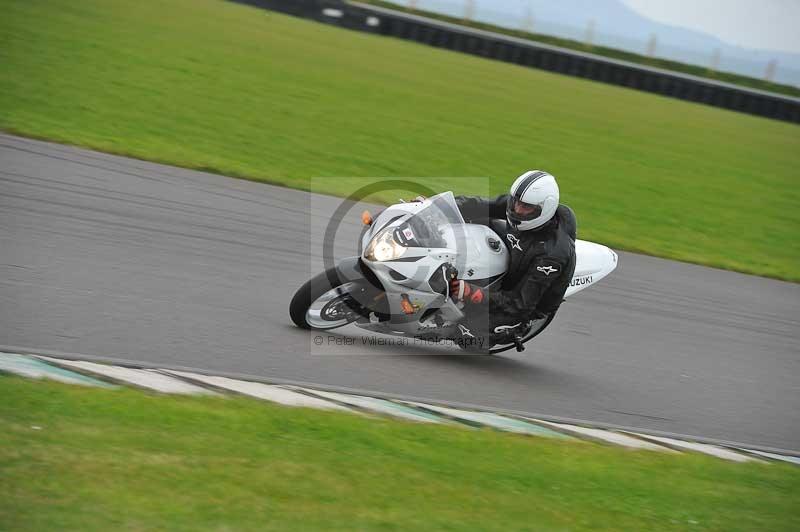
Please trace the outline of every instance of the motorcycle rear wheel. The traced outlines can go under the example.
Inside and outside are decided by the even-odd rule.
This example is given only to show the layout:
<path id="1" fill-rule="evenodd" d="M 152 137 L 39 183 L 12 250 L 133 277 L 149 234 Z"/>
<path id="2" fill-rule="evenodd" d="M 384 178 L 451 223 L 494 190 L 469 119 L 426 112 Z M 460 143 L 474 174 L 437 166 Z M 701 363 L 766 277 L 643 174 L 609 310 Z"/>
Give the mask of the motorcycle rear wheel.
<path id="1" fill-rule="evenodd" d="M 554 319 L 555 313 L 550 313 L 545 319 L 536 322 L 520 341 L 524 344 L 532 339 L 543 331 L 552 321 Z M 487 354 L 497 354 L 517 347 L 514 343 L 509 343 L 507 344 L 496 344 L 487 350 Z"/>

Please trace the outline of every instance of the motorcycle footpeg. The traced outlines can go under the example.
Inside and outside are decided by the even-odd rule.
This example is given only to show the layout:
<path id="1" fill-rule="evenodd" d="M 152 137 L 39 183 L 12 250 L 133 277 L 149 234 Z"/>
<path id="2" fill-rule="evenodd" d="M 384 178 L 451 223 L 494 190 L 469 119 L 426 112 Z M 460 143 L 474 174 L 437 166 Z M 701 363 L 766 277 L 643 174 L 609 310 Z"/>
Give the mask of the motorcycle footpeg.
<path id="1" fill-rule="evenodd" d="M 514 335 L 513 341 L 517 352 L 521 352 L 525 350 L 525 347 L 522 341 L 522 338 L 518 335 Z"/>

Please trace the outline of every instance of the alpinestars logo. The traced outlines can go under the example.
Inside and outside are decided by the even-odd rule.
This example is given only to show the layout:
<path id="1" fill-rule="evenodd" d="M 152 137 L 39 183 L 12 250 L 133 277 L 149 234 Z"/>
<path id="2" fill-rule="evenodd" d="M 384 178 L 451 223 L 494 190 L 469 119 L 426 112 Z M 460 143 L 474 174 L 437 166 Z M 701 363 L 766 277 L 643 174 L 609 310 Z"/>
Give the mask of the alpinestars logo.
<path id="1" fill-rule="evenodd" d="M 459 324 L 458 327 L 460 332 L 462 336 L 467 337 L 475 338 L 475 337 L 468 328 L 461 324 Z"/>
<path id="2" fill-rule="evenodd" d="M 559 270 L 550 266 L 540 266 L 536 268 L 537 270 L 543 273 L 547 276 L 551 273 L 557 272 Z"/>
<path id="3" fill-rule="evenodd" d="M 515 235 L 511 234 L 507 234 L 507 239 L 509 242 L 512 248 L 517 250 L 522 251 L 520 244 L 520 241 Z"/>

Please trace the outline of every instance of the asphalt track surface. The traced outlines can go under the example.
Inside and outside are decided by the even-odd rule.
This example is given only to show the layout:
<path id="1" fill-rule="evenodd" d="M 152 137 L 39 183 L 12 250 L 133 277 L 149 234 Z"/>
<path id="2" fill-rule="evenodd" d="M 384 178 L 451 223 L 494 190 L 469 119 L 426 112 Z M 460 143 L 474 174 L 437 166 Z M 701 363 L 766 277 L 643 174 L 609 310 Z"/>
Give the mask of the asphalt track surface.
<path id="1" fill-rule="evenodd" d="M 358 328 L 323 336 L 323 347 L 313 345 L 314 334 L 296 329 L 286 311 L 294 290 L 320 269 L 317 255 L 322 232 L 339 199 L 0 134 L 0 344 L 33 351 L 70 353 L 232 375 L 244 375 L 471 405 L 716 439 L 796 451 L 800 444 L 800 285 L 624 253 L 613 275 L 568 301 L 551 327 L 524 352 L 493 357 L 466 356 L 446 347 L 366 345 Z M 343 218 L 336 242 L 337 257 L 352 254 L 359 229 L 357 211 Z M 327 345 L 329 336 L 338 342 L 347 337 L 354 345 Z"/>

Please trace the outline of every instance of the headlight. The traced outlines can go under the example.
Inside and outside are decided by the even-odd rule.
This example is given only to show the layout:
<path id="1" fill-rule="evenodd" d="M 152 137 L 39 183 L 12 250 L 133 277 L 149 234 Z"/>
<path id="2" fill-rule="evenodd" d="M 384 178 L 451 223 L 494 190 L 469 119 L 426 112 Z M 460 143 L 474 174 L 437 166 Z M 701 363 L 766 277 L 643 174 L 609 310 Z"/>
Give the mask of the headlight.
<path id="1" fill-rule="evenodd" d="M 392 229 L 385 229 L 373 238 L 368 245 L 364 254 L 365 258 L 371 261 L 389 261 L 394 260 L 400 257 L 405 253 L 407 248 L 397 243 L 394 239 Z"/>

